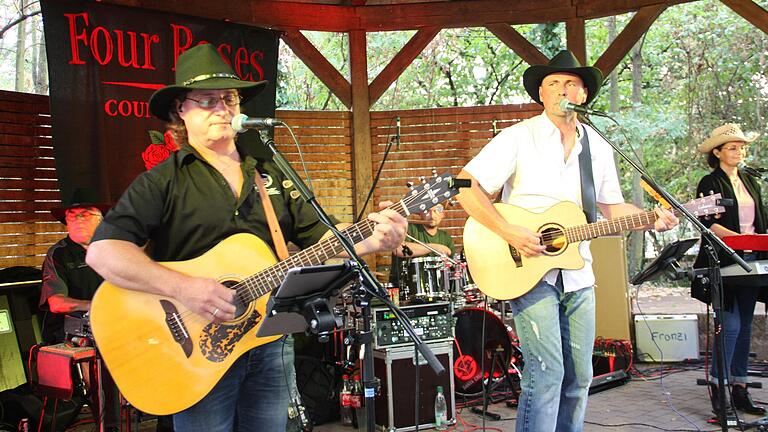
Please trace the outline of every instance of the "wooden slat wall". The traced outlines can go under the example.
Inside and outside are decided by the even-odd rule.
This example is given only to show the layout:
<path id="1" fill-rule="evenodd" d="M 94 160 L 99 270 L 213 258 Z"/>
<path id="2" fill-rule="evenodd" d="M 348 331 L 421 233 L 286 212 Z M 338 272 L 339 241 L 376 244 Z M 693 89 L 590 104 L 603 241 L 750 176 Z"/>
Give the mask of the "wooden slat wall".
<path id="1" fill-rule="evenodd" d="M 48 210 L 60 204 L 58 186 L 51 142 L 48 97 L 0 91 L 0 268 L 17 265 L 40 266 L 48 247 L 67 234 L 65 227 L 52 219 Z M 371 169 L 375 172 L 381 163 L 388 139 L 394 134 L 394 116 L 401 117 L 401 146 L 391 150 L 373 197 L 374 203 L 384 200 L 400 200 L 407 192 L 406 182 L 418 180 L 419 176 L 432 177 L 432 171 L 456 173 L 492 138 L 494 120 L 498 130 L 541 112 L 539 104 L 470 107 L 378 112 L 371 113 L 373 151 Z M 291 126 L 300 144 L 316 196 L 327 212 L 346 222 L 354 219 L 351 126 L 351 112 L 284 111 L 277 111 L 276 116 Z M 304 178 L 298 152 L 286 129 L 277 127 L 275 141 L 280 149 Z M 467 214 L 457 206 L 449 206 L 443 227 L 451 233 L 457 245 L 461 247 L 461 231 Z M 389 256 L 382 256 L 385 265 Z"/>
<path id="2" fill-rule="evenodd" d="M 354 218 L 352 188 L 351 135 L 351 112 L 287 111 L 278 111 L 275 115 L 291 127 L 299 143 L 315 195 L 328 214 L 336 216 L 343 222 L 352 222 Z M 298 151 L 286 128 L 275 128 L 275 141 L 278 147 L 302 178 L 306 181 Z"/>
<path id="3" fill-rule="evenodd" d="M 372 140 L 374 148 L 372 152 L 374 174 L 381 163 L 389 140 L 395 132 L 393 119 L 398 115 L 401 120 L 401 148 L 392 147 L 386 161 L 375 193 L 376 201 L 401 199 L 407 191 L 407 182 L 417 182 L 420 176 L 433 177 L 432 170 L 436 170 L 438 175 L 448 171 L 455 175 L 493 137 L 493 124 L 495 119 L 497 131 L 542 112 L 539 104 L 523 104 L 518 105 L 463 107 L 402 111 L 372 112 Z M 467 215 L 458 205 L 446 206 L 446 216 L 441 226 L 452 235 L 458 252 L 462 246 L 462 231 Z"/>
<path id="4" fill-rule="evenodd" d="M 64 225 L 54 220 L 49 212 L 51 208 L 60 204 L 58 186 L 50 134 L 49 102 L 47 96 L 0 91 L 0 268 L 19 265 L 40 267 L 48 248 L 66 234 Z"/>

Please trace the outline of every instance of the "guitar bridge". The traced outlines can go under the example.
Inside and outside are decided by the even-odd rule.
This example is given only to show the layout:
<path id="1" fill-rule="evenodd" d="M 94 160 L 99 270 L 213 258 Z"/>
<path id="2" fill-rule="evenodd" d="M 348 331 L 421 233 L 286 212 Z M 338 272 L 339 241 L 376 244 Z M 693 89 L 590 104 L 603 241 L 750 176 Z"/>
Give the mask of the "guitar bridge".
<path id="1" fill-rule="evenodd" d="M 173 337 L 174 341 L 179 344 L 187 358 L 191 357 L 192 351 L 192 341 L 176 306 L 171 302 L 167 300 L 160 300 L 161 305 L 166 314 L 165 321 Z"/>
<path id="2" fill-rule="evenodd" d="M 521 256 L 516 248 L 510 245 L 509 246 L 510 254 L 514 262 L 516 267 L 518 268 L 522 267 L 522 263 Z"/>

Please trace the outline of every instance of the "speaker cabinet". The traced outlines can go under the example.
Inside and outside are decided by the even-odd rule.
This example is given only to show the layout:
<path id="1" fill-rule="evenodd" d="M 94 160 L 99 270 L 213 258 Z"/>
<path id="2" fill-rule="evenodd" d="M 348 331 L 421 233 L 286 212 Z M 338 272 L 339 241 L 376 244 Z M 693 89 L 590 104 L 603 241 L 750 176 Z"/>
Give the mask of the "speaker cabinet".
<path id="1" fill-rule="evenodd" d="M 414 347 L 410 345 L 374 350 L 374 372 L 381 382 L 381 392 L 375 399 L 376 423 L 379 428 L 388 431 L 410 431 L 415 429 L 416 422 L 414 416 L 416 366 L 414 360 Z M 446 371 L 438 377 L 423 358 L 419 355 L 419 428 L 434 428 L 434 404 L 437 393 L 437 386 L 442 386 L 448 408 L 447 418 L 449 423 L 455 423 L 455 409 L 453 371 L 453 350 L 452 341 L 428 344 Z"/>
<path id="2" fill-rule="evenodd" d="M 625 241 L 623 236 L 607 236 L 591 240 L 591 250 L 593 257 L 593 268 L 596 279 L 595 293 L 596 297 L 596 337 L 610 339 L 631 340 L 630 325 L 631 320 L 630 309 L 630 302 L 628 292 L 628 280 Z"/>

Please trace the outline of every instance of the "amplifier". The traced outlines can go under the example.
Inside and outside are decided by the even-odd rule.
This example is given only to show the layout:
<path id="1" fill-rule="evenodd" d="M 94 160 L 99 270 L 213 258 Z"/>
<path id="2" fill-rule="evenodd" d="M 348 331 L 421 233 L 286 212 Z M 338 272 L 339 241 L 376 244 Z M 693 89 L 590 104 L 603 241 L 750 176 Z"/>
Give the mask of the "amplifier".
<path id="1" fill-rule="evenodd" d="M 453 338 L 453 321 L 451 308 L 448 302 L 400 307 L 401 309 L 411 321 L 417 334 L 426 342 Z M 388 308 L 375 308 L 373 312 L 374 348 L 379 348 L 409 344 L 411 343 L 411 339 L 407 334 L 395 315 Z"/>

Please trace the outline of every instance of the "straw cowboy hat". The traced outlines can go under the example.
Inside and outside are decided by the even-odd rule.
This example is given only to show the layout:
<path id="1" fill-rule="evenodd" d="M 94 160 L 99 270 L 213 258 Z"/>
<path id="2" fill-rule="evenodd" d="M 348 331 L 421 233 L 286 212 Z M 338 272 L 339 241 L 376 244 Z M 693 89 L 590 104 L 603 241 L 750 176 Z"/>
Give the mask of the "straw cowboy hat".
<path id="1" fill-rule="evenodd" d="M 66 201 L 62 200 L 62 206 L 53 208 L 51 210 L 51 214 L 62 223 L 66 225 L 66 219 L 65 215 L 67 210 L 75 208 L 83 208 L 94 207 L 100 210 L 103 215 L 107 213 L 111 206 L 108 204 L 101 202 L 94 190 L 87 188 L 75 188 Z"/>
<path id="2" fill-rule="evenodd" d="M 542 103 L 539 97 L 539 88 L 543 79 L 548 75 L 559 72 L 573 73 L 581 78 L 587 88 L 587 99 L 584 104 L 589 104 L 596 96 L 602 85 L 603 79 L 603 74 L 598 68 L 587 66 L 582 66 L 576 57 L 569 50 L 562 50 L 550 60 L 547 65 L 534 65 L 525 70 L 523 77 L 523 83 L 526 90 L 530 97 L 536 102 L 540 104 Z"/>
<path id="3" fill-rule="evenodd" d="M 210 44 L 202 44 L 189 49 L 179 56 L 176 64 L 175 85 L 169 85 L 156 91 L 150 98 L 149 107 L 151 113 L 162 120 L 170 121 L 169 114 L 173 101 L 182 94 L 191 90 L 212 90 L 235 89 L 239 90 L 243 104 L 266 88 L 268 81 L 264 80 L 256 82 L 241 80 L 228 64 L 224 62 L 218 51 Z"/>
<path id="4" fill-rule="evenodd" d="M 739 125 L 734 123 L 729 123 L 714 129 L 708 138 L 698 146 L 698 151 L 702 153 L 708 153 L 719 146 L 728 142 L 734 142 L 734 141 L 750 143 L 760 136 L 756 133 L 751 133 L 747 137 L 742 131 Z"/>

